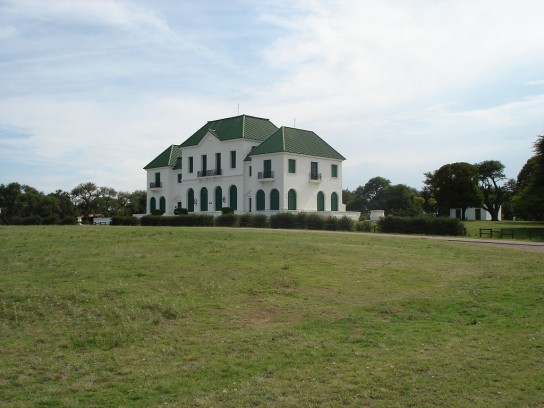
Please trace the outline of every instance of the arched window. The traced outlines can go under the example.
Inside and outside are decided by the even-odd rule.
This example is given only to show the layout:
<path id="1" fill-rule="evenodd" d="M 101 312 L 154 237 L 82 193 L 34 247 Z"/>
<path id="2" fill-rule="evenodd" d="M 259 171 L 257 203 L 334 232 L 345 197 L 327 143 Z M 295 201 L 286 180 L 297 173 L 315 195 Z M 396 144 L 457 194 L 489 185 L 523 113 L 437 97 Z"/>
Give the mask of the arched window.
<path id="1" fill-rule="evenodd" d="M 338 194 L 335 192 L 334 191 L 331 195 L 331 211 L 338 211 Z"/>
<path id="2" fill-rule="evenodd" d="M 273 189 L 270 194 L 270 210 L 279 210 L 279 206 L 280 198 L 279 192 L 277 189 Z"/>
<path id="3" fill-rule="evenodd" d="M 297 199 L 295 190 L 291 189 L 288 192 L 288 210 L 296 210 L 297 208 Z"/>
<path id="4" fill-rule="evenodd" d="M 317 195 L 317 211 L 324 211 L 325 209 L 325 197 L 323 192 L 321 191 L 319 191 Z"/>
<path id="5" fill-rule="evenodd" d="M 203 187 L 200 191 L 200 211 L 202 211 L 203 212 L 208 211 L 208 191 L 206 187 Z"/>
<path id="6" fill-rule="evenodd" d="M 237 210 L 237 188 L 235 185 L 231 185 L 229 189 L 229 207 L 234 208 L 232 209 Z"/>
<path id="7" fill-rule="evenodd" d="M 215 190 L 215 211 L 221 211 L 222 207 L 222 188 L 218 186 Z"/>
<path id="8" fill-rule="evenodd" d="M 160 211 L 164 213 L 166 212 L 166 200 L 162 195 L 159 200 Z"/>
<path id="9" fill-rule="evenodd" d="M 153 213 L 156 209 L 156 198 L 154 197 L 153 196 L 150 200 L 150 211 L 148 212 Z"/>
<path id="10" fill-rule="evenodd" d="M 194 200 L 195 202 L 194 194 L 194 190 L 191 188 L 190 188 L 187 193 L 187 206 L 188 212 L 194 212 L 195 208 L 195 205 Z"/>
<path id="11" fill-rule="evenodd" d="M 259 211 L 264 211 L 265 209 L 265 194 L 263 190 L 258 190 L 256 196 L 256 210 Z"/>

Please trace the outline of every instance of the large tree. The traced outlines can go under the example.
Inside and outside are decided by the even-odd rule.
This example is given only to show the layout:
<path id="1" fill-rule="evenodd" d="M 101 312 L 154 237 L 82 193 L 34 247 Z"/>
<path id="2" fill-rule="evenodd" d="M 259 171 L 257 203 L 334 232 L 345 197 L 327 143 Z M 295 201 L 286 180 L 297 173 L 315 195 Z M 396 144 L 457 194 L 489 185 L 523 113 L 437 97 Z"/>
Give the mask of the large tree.
<path id="1" fill-rule="evenodd" d="M 537 140 L 534 144 L 535 155 L 529 159 L 520 172 L 517 179 L 516 192 L 513 199 L 513 207 L 515 215 L 532 220 L 544 220 L 544 136 L 539 136 Z"/>
<path id="2" fill-rule="evenodd" d="M 447 164 L 432 172 L 425 173 L 426 178 L 425 183 L 432 195 L 437 201 L 442 213 L 451 208 L 461 208 L 462 212 L 462 219 L 465 219 L 466 209 L 470 207 L 477 207 L 481 205 L 483 197 L 478 185 L 478 168 L 471 164 L 464 162 L 457 162 L 455 163 Z"/>
<path id="3" fill-rule="evenodd" d="M 488 160 L 475 164 L 478 170 L 478 178 L 479 184 L 483 197 L 483 207 L 491 216 L 493 221 L 497 221 L 499 220 L 498 216 L 500 209 L 507 197 L 507 189 L 499 183 L 506 178 L 504 171 L 504 166 L 500 161 L 494 160 Z"/>

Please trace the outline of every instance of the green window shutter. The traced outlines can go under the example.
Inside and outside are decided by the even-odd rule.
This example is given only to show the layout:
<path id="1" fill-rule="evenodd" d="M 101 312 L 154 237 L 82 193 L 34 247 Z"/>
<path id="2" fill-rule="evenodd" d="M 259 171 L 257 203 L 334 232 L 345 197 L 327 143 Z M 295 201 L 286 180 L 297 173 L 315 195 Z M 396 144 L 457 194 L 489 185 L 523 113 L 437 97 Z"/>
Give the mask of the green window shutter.
<path id="1" fill-rule="evenodd" d="M 331 167 L 331 177 L 336 178 L 338 177 L 338 166 L 336 164 L 332 164 Z"/>
<path id="2" fill-rule="evenodd" d="M 288 191 L 288 210 L 296 210 L 297 208 L 296 192 L 292 189 Z"/>
<path id="3" fill-rule="evenodd" d="M 153 196 L 150 200 L 150 213 L 154 212 L 156 209 L 156 198 L 154 197 Z"/>
<path id="4" fill-rule="evenodd" d="M 188 212 L 194 212 L 194 191 L 192 188 L 188 190 L 187 206 Z"/>
<path id="5" fill-rule="evenodd" d="M 296 160 L 294 159 L 288 159 L 288 172 L 291 173 L 296 173 Z"/>
<path id="6" fill-rule="evenodd" d="M 166 201 L 164 197 L 162 196 L 161 196 L 159 201 L 160 209 L 164 214 L 166 211 Z"/>
<path id="7" fill-rule="evenodd" d="M 265 209 L 265 194 L 263 190 L 259 190 L 256 195 L 256 210 L 259 211 L 264 211 Z"/>
<path id="8" fill-rule="evenodd" d="M 338 196 L 336 192 L 333 192 L 331 196 L 331 211 L 338 211 Z"/>
<path id="9" fill-rule="evenodd" d="M 193 157 L 190 157 L 188 158 L 189 162 L 189 173 L 193 173 L 194 170 L 193 166 L 194 162 Z"/>
<path id="10" fill-rule="evenodd" d="M 177 175 L 178 183 L 181 183 L 182 181 L 182 174 L 180 173 Z"/>
<path id="11" fill-rule="evenodd" d="M 234 185 L 232 185 L 229 189 L 229 207 L 234 208 L 232 209 L 237 210 L 237 187 Z"/>
<path id="12" fill-rule="evenodd" d="M 206 187 L 203 187 L 200 191 L 200 211 L 202 211 L 203 212 L 208 211 L 208 191 Z"/>
<path id="13" fill-rule="evenodd" d="M 324 211 L 325 209 L 325 200 L 324 193 L 320 191 L 319 191 L 317 195 L 317 211 Z"/>
<path id="14" fill-rule="evenodd" d="M 279 192 L 277 189 L 273 189 L 270 194 L 270 210 L 279 210 L 279 205 L 280 199 Z"/>
<path id="15" fill-rule="evenodd" d="M 250 164 L 249 169 L 249 177 L 252 177 L 252 167 Z"/>
<path id="16" fill-rule="evenodd" d="M 236 151 L 231 151 L 230 154 L 231 168 L 236 168 Z"/>
<path id="17" fill-rule="evenodd" d="M 201 162 L 202 168 L 201 168 L 203 176 L 204 175 L 206 175 L 207 169 L 207 155 L 202 155 L 202 159 Z"/>
<path id="18" fill-rule="evenodd" d="M 215 190 L 215 211 L 221 211 L 222 207 L 222 188 L 218 186 Z"/>
<path id="19" fill-rule="evenodd" d="M 160 180 L 161 182 L 160 172 L 156 172 L 155 175 L 155 185 L 158 187 L 160 187 Z"/>

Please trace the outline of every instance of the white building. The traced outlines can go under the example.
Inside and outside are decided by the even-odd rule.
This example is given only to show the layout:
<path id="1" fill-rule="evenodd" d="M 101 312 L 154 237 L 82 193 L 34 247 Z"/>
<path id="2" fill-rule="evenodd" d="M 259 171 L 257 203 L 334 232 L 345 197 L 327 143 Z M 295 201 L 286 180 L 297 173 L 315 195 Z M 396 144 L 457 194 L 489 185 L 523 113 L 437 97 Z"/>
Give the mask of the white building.
<path id="1" fill-rule="evenodd" d="M 465 214 L 465 219 L 474 221 L 475 220 L 484 220 L 491 221 L 492 217 L 489 212 L 482 208 L 473 208 L 471 207 L 466 209 Z M 450 211 L 450 218 L 455 218 L 462 219 L 462 208 L 451 208 Z M 498 219 L 501 220 L 502 218 L 502 207 L 500 207 L 498 215 Z"/>
<path id="2" fill-rule="evenodd" d="M 220 214 L 222 207 L 231 207 L 237 212 L 262 212 L 268 214 L 278 211 L 290 211 L 321 212 L 345 216 L 345 207 L 342 203 L 342 163 L 345 158 L 313 132 L 289 127 L 278 128 L 267 119 L 244 115 L 234 117 L 210 121 L 181 144 L 170 146 L 144 168 L 147 172 L 147 214 L 157 209 L 167 214 L 172 214 L 175 208 L 185 208 L 190 212 Z M 359 213 L 349 214 L 357 219 Z"/>

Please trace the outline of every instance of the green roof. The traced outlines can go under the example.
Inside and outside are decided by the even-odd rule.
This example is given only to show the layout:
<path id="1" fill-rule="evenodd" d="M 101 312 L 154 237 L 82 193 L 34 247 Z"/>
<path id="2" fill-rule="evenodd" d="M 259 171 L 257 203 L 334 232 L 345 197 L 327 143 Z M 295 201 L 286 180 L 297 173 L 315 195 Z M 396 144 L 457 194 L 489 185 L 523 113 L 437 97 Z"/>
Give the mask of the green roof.
<path id="1" fill-rule="evenodd" d="M 171 145 L 147 165 L 143 169 L 150 169 L 170 166 L 176 168 L 176 162 L 178 157 L 181 157 L 182 153 L 182 148 L 178 145 Z"/>
<path id="2" fill-rule="evenodd" d="M 278 129 L 278 128 L 267 119 L 260 118 L 246 115 L 241 115 L 233 117 L 210 121 L 196 132 L 179 146 L 185 147 L 198 145 L 205 135 L 209 132 L 213 133 L 220 141 L 239 139 L 248 139 L 262 142 Z"/>
<path id="3" fill-rule="evenodd" d="M 315 133 L 311 131 L 286 127 L 281 127 L 261 144 L 251 151 L 249 156 L 253 156 L 274 153 L 283 152 L 342 160 L 346 159 Z"/>

